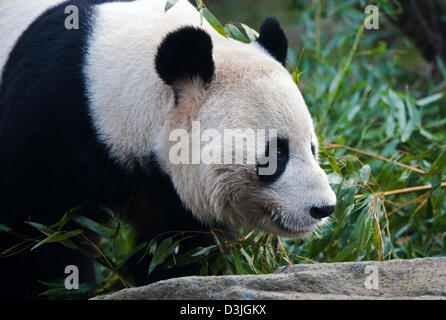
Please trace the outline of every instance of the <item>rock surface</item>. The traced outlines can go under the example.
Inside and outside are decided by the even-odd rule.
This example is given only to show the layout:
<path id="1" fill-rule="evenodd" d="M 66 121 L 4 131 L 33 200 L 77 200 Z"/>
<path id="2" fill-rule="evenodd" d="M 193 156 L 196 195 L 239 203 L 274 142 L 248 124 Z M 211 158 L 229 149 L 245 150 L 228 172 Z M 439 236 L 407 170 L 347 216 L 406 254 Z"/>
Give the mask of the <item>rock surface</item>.
<path id="1" fill-rule="evenodd" d="M 177 299 L 211 300 L 230 299 L 442 299 L 446 299 L 446 257 L 405 260 L 394 260 L 382 262 L 371 261 L 365 262 L 329 263 L 296 265 L 281 267 L 273 274 L 263 275 L 188 277 L 165 280 L 147 286 L 122 290 L 113 294 L 98 297 L 94 299 L 119 300 Z"/>

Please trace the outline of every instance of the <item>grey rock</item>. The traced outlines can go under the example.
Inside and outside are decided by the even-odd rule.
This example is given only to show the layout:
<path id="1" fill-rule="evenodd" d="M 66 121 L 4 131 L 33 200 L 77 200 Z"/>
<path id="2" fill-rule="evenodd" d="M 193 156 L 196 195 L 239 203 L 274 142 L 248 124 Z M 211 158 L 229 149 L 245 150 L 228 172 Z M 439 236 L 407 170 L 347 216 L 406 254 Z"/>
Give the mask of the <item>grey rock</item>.
<path id="1" fill-rule="evenodd" d="M 197 276 L 178 278 L 162 281 L 143 287 L 125 289 L 115 293 L 94 298 L 101 300 L 128 300 L 173 299 L 216 300 L 229 299 L 242 300 L 267 299 L 441 299 L 446 300 L 446 257 L 403 260 L 335 263 L 303 264 L 280 267 L 274 274 L 258 275 L 222 276 L 211 276 L 203 277 Z"/>

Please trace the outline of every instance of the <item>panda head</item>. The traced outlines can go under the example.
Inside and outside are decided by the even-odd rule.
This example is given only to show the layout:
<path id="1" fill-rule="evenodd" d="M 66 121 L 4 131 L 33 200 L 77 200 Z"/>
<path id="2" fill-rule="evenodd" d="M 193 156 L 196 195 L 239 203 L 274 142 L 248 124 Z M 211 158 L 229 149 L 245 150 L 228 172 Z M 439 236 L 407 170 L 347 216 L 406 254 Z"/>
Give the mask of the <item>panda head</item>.
<path id="1" fill-rule="evenodd" d="M 155 59 L 155 66 L 158 74 L 175 97 L 175 101 L 168 113 L 162 133 L 163 141 L 159 143 L 156 152 L 160 165 L 169 175 L 183 203 L 201 220 L 209 223 L 216 221 L 235 226 L 266 231 L 286 236 L 300 236 L 306 234 L 325 221 L 336 203 L 336 197 L 329 185 L 327 176 L 319 166 L 317 156 L 318 144 L 310 114 L 300 93 L 291 76 L 284 67 L 287 49 L 287 40 L 277 21 L 268 17 L 262 25 L 258 41 L 248 44 L 217 36 L 212 38 L 204 29 L 193 27 L 183 27 L 167 35 L 159 46 Z M 177 155 L 179 141 L 190 150 L 182 153 L 190 163 L 172 161 L 172 155 Z M 244 139 L 242 144 L 226 136 L 230 130 L 234 137 L 239 133 Z M 270 163 L 274 163 L 272 172 L 261 174 L 262 169 L 269 167 Z M 215 156 L 214 161 L 202 160 L 204 154 Z M 249 161 L 248 150 L 255 153 L 255 161 Z M 198 129 L 201 135 L 199 140 L 192 140 Z M 251 140 L 253 132 L 256 138 Z"/>

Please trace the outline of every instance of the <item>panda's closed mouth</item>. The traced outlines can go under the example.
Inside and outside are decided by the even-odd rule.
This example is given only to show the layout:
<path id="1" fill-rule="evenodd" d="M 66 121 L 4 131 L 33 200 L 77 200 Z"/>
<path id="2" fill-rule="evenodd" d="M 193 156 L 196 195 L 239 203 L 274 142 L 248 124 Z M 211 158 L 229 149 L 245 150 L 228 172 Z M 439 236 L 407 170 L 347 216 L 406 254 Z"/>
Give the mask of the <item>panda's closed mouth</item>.
<path id="1" fill-rule="evenodd" d="M 313 231 L 313 227 L 309 227 L 305 229 L 292 228 L 287 225 L 283 220 L 283 214 L 279 211 L 275 209 L 271 208 L 268 208 L 267 210 L 270 216 L 271 221 L 281 230 L 285 233 L 291 236 L 295 237 L 299 237 L 304 236 L 312 232 Z"/>
<path id="2" fill-rule="evenodd" d="M 295 234 L 298 233 L 305 233 L 309 231 L 304 230 L 300 230 L 292 229 L 286 225 L 283 221 L 283 217 L 281 213 L 278 211 L 274 209 L 268 209 L 271 219 L 275 225 L 276 225 L 282 230 L 286 232 Z"/>

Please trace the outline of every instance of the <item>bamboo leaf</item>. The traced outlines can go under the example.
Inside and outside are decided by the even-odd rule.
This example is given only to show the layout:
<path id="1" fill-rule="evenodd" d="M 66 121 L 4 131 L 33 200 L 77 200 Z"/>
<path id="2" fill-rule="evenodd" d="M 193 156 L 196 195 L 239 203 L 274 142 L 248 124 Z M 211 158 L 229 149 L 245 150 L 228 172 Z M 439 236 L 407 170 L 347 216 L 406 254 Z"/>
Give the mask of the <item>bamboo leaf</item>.
<path id="1" fill-rule="evenodd" d="M 445 149 L 435 161 L 432 165 L 430 170 L 429 171 L 426 176 L 425 181 L 427 181 L 434 178 L 436 174 L 440 172 L 440 170 L 446 167 L 446 151 Z"/>
<path id="2" fill-rule="evenodd" d="M 228 36 L 234 39 L 245 43 L 249 43 L 250 41 L 235 25 L 231 24 L 227 24 L 224 28 Z"/>
<path id="3" fill-rule="evenodd" d="M 179 0 L 167 0 L 164 10 L 166 12 L 174 6 Z"/>
<path id="4" fill-rule="evenodd" d="M 115 233 L 113 229 L 104 226 L 86 217 L 80 215 L 76 215 L 78 216 L 73 217 L 73 221 L 74 221 L 79 225 L 85 228 L 101 235 L 107 238 L 111 239 L 113 238 Z"/>
<path id="5" fill-rule="evenodd" d="M 227 38 L 227 35 L 225 30 L 221 24 L 215 16 L 207 9 L 206 8 L 202 8 L 201 10 L 200 8 L 200 14 L 201 12 L 203 16 L 208 22 L 218 33 Z"/>
<path id="6" fill-rule="evenodd" d="M 2 224 L 0 224 L 0 232 L 10 232 L 12 229 L 6 225 Z"/>
<path id="7" fill-rule="evenodd" d="M 37 244 L 31 248 L 31 251 L 37 248 L 46 243 L 61 242 L 63 242 L 70 238 L 80 235 L 83 231 L 81 229 L 77 229 L 72 231 L 67 232 L 57 231 L 53 233 L 49 236 L 41 241 Z"/>
<path id="8" fill-rule="evenodd" d="M 443 97 L 443 93 L 436 93 L 438 94 L 434 94 L 421 99 L 418 99 L 416 102 L 416 104 L 422 107 L 427 106 L 425 105 L 431 104 L 439 100 Z"/>

